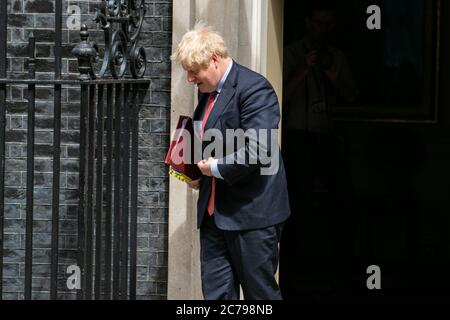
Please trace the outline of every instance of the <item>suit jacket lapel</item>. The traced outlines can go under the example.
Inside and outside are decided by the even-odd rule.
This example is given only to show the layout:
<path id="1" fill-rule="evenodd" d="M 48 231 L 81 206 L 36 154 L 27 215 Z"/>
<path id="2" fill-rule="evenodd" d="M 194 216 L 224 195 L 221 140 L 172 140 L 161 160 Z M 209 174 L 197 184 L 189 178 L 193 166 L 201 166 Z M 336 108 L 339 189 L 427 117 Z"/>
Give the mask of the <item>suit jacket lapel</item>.
<path id="1" fill-rule="evenodd" d="M 205 131 L 211 128 L 214 128 L 216 123 L 222 114 L 225 110 L 228 104 L 234 95 L 235 93 L 235 89 L 237 82 L 238 67 L 237 63 L 233 61 L 233 65 L 221 91 L 208 118 L 207 122 L 205 126 Z"/>
<path id="2" fill-rule="evenodd" d="M 203 111 L 206 105 L 207 99 L 209 95 L 204 93 L 200 93 L 199 91 L 198 98 L 198 104 L 194 111 L 193 118 L 194 121 L 200 121 L 202 120 L 201 117 L 204 112 Z"/>

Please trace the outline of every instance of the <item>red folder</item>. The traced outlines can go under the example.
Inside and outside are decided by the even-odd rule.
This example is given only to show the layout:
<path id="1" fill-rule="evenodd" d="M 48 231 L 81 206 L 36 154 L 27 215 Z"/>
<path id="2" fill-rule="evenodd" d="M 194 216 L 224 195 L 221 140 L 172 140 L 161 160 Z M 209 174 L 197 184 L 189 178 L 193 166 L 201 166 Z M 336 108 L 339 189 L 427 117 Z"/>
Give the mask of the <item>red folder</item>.
<path id="1" fill-rule="evenodd" d="M 191 118 L 187 116 L 180 116 L 177 124 L 175 133 L 172 140 L 164 162 L 169 166 L 169 174 L 182 181 L 188 182 L 199 179 L 202 175 L 202 174 L 194 160 L 194 133 L 193 122 Z"/>

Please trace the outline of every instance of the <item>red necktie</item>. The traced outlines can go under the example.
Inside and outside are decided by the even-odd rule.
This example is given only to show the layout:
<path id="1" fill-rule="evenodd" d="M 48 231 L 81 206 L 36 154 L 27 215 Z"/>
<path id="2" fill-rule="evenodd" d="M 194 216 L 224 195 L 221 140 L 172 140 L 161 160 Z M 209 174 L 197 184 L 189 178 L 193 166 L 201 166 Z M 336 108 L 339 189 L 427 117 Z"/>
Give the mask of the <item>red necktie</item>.
<path id="1" fill-rule="evenodd" d="M 209 116 L 214 105 L 214 102 L 217 95 L 217 91 L 212 91 L 214 92 L 211 92 L 208 99 L 207 104 L 206 110 L 203 118 L 202 125 L 201 136 L 203 140 L 204 129 Z M 207 210 L 210 216 L 211 215 L 212 215 L 214 211 L 215 188 L 215 179 L 216 178 L 212 177 L 211 193 L 208 202 Z"/>

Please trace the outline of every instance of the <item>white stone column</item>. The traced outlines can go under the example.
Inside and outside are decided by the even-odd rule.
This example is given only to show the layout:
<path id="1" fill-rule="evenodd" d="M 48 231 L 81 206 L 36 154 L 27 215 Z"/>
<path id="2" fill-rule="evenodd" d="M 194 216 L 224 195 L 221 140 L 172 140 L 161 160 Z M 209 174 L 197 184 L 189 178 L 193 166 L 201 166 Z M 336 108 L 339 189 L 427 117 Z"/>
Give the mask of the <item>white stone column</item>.
<path id="1" fill-rule="evenodd" d="M 169 214 L 168 225 L 169 241 L 168 252 L 169 256 L 168 263 L 168 299 L 202 299 L 200 281 L 199 235 L 196 229 L 196 208 L 197 192 L 189 189 L 185 183 L 170 176 L 169 187 Z M 175 128 L 179 115 L 192 115 L 195 105 L 195 90 L 193 86 L 187 83 L 184 71 L 179 64 L 173 63 L 171 77 L 171 133 Z M 177 46 L 183 34 L 192 27 L 195 20 L 195 1 L 189 0 L 175 0 L 173 6 L 173 49 Z"/>
<path id="2" fill-rule="evenodd" d="M 213 27 L 223 35 L 232 57 L 239 63 L 266 76 L 272 84 L 281 100 L 281 70 L 282 64 L 280 53 L 282 49 L 282 14 L 283 0 L 174 0 L 173 5 L 173 51 L 184 33 L 194 25 L 196 21 L 202 20 Z M 196 227 L 196 208 L 197 192 L 189 190 L 185 184 L 171 177 L 169 183 L 169 220 L 168 299 L 202 299 L 200 276 L 199 233 Z M 181 67 L 174 63 L 172 67 L 171 106 L 171 133 L 175 127 L 179 115 L 192 115 L 196 100 L 195 87 L 187 83 L 185 74 Z M 268 58 L 276 60 L 274 65 Z"/>

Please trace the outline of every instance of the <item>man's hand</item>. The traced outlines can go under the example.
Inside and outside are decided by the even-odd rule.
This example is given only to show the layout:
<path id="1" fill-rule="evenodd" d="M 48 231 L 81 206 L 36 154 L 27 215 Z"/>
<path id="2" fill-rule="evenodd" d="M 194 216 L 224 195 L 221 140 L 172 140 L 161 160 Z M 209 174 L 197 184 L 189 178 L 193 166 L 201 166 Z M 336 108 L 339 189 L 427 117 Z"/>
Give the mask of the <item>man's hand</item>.
<path id="1" fill-rule="evenodd" d="M 202 178 L 199 178 L 199 179 L 188 182 L 186 182 L 190 188 L 195 189 L 193 190 L 198 190 L 200 185 L 200 179 Z"/>
<path id="2" fill-rule="evenodd" d="M 308 53 L 307 53 L 306 57 L 306 61 L 307 67 L 311 67 L 316 65 L 318 61 L 316 60 L 318 59 L 317 55 L 318 51 L 317 50 L 313 50 Z"/>
<path id="3" fill-rule="evenodd" d="M 306 59 L 307 66 L 310 67 L 316 66 L 318 63 L 318 50 L 312 50 L 307 54 Z M 333 62 L 329 69 L 323 71 L 329 79 L 333 82 L 337 80 L 338 72 L 337 65 Z"/>
<path id="4" fill-rule="evenodd" d="M 327 70 L 324 70 L 324 72 L 329 79 L 333 82 L 337 81 L 338 73 L 337 67 L 334 62 L 331 67 Z"/>
<path id="5" fill-rule="evenodd" d="M 212 176 L 211 165 L 214 158 L 210 157 L 209 156 L 208 160 L 202 160 L 197 164 L 199 168 L 203 175 L 210 176 Z"/>

